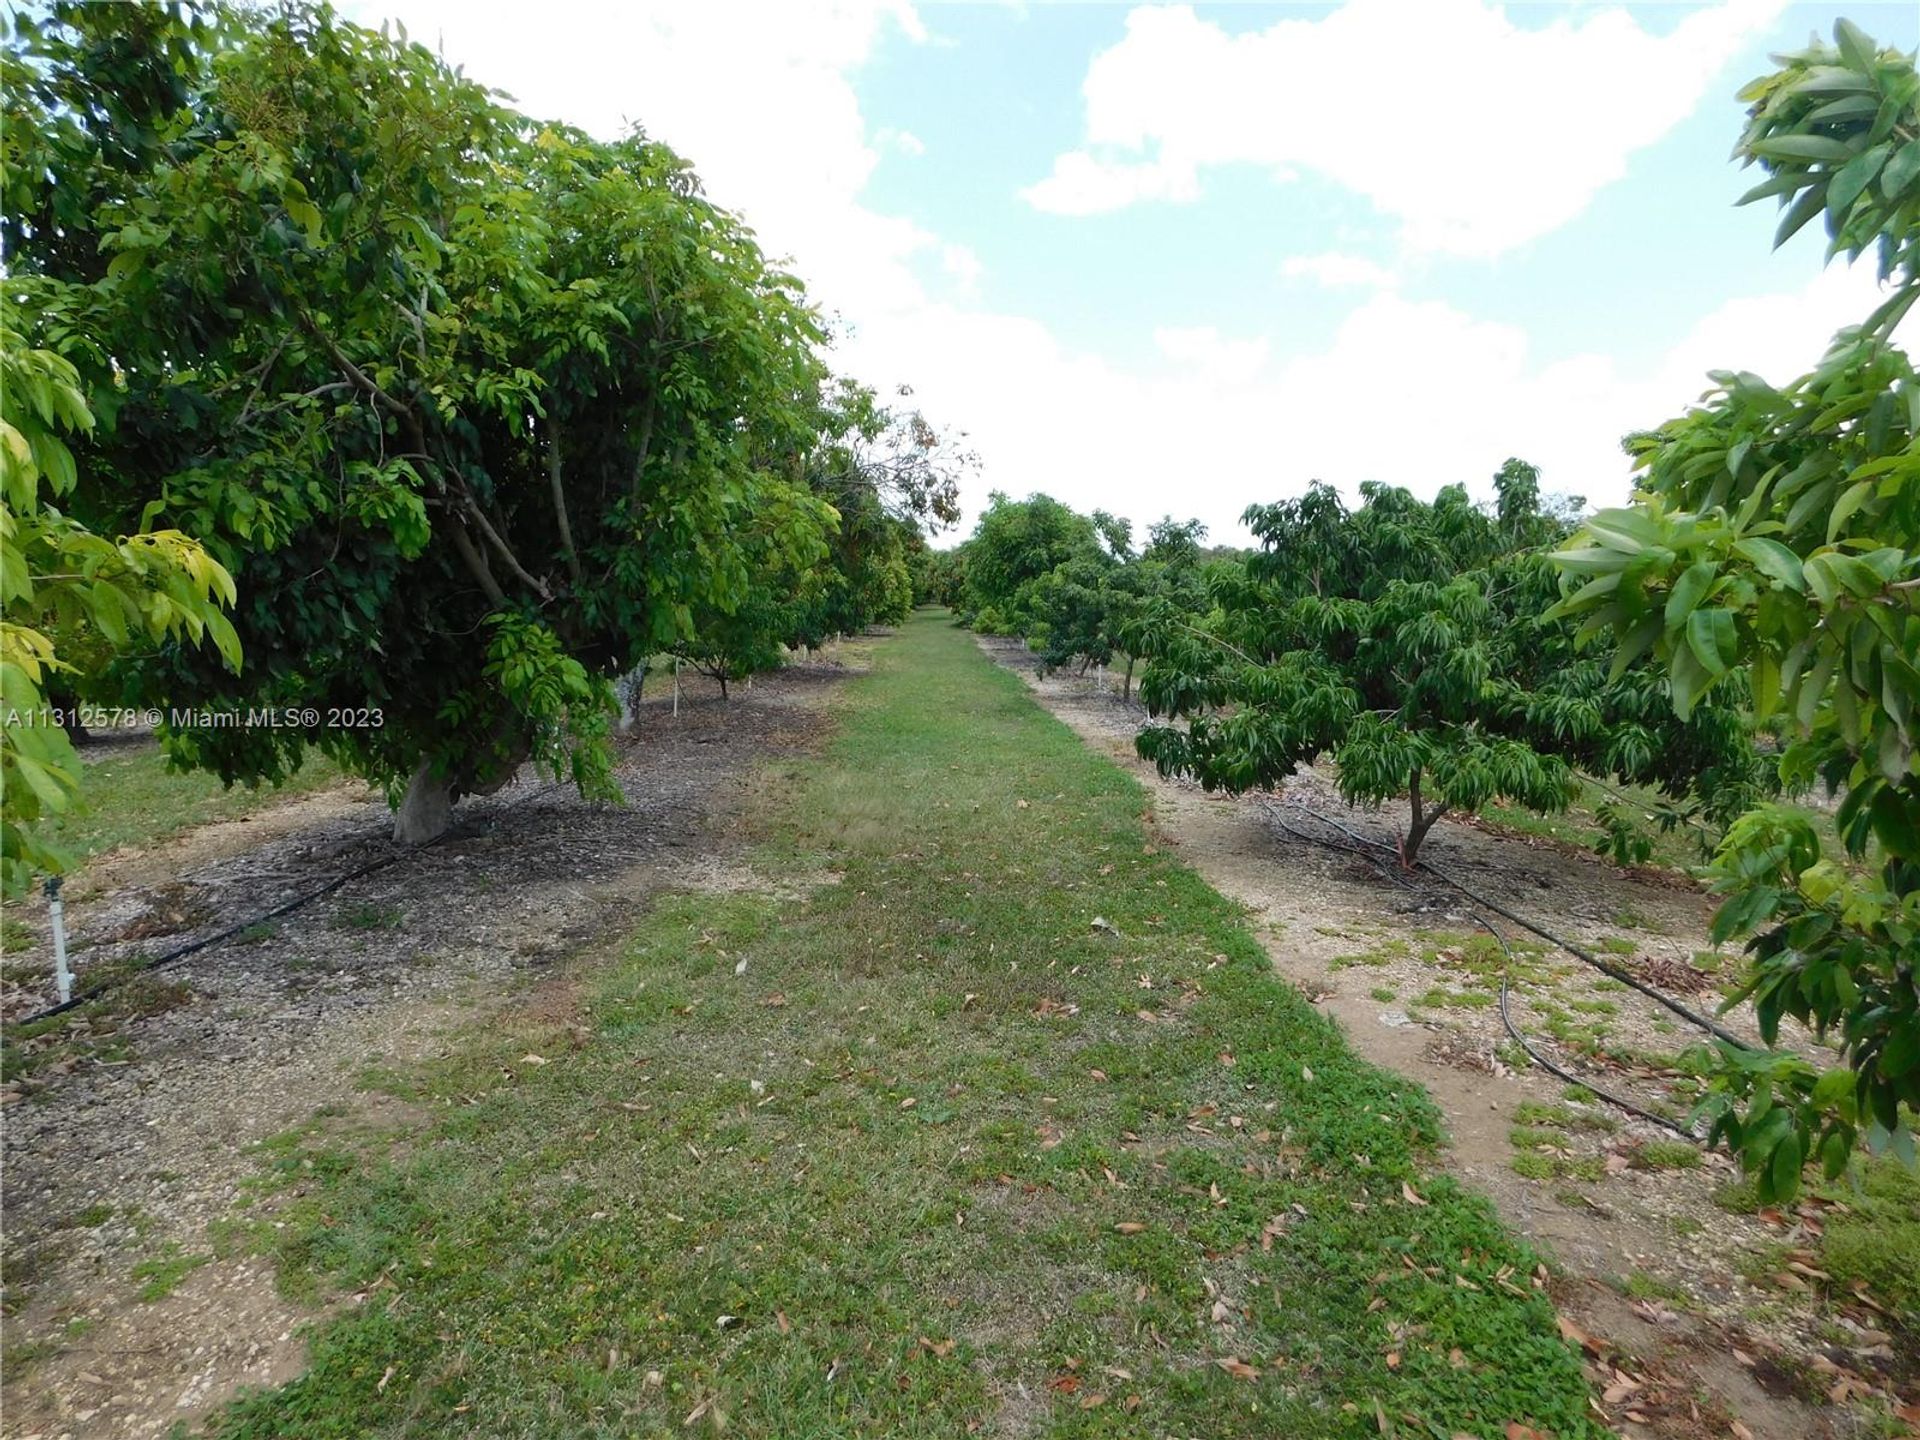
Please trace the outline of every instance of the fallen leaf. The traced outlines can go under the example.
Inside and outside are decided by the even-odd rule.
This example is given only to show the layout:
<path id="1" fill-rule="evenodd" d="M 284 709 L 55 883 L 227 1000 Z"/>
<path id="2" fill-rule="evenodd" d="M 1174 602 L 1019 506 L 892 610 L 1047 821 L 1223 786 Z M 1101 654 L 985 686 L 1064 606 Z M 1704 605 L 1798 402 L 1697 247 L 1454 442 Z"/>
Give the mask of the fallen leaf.
<path id="1" fill-rule="evenodd" d="M 775 1314 L 776 1322 L 780 1333 L 784 1335 L 791 1333 L 791 1325 L 783 1310 L 776 1309 Z"/>
<path id="2" fill-rule="evenodd" d="M 1415 1206 L 1425 1206 L 1430 1204 L 1414 1190 L 1408 1182 L 1403 1181 L 1401 1187 L 1403 1199 L 1408 1203 Z"/>
<path id="3" fill-rule="evenodd" d="M 545 1066 L 548 1062 L 545 1058 L 536 1054 L 530 1053 L 521 1057 L 521 1063 L 537 1066 Z"/>
<path id="4" fill-rule="evenodd" d="M 1123 1235 L 1132 1235 L 1144 1232 L 1148 1227 L 1142 1222 L 1118 1222 L 1113 1227 L 1116 1232 Z"/>
<path id="5" fill-rule="evenodd" d="M 1236 1357 L 1227 1357 L 1214 1361 L 1217 1366 L 1236 1378 L 1244 1380 L 1253 1380 L 1258 1378 L 1261 1372 L 1258 1368 Z"/>

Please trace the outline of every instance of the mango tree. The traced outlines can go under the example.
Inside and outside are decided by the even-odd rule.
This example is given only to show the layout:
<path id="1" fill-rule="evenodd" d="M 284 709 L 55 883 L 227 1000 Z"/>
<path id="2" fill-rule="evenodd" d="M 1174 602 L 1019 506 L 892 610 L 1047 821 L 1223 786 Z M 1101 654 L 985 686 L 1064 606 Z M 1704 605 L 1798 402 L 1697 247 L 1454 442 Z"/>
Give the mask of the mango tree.
<path id="1" fill-rule="evenodd" d="M 11 900 L 25 890 L 36 873 L 59 874 L 69 858 L 40 834 L 41 820 L 71 809 L 82 800 L 82 767 L 68 737 L 74 723 L 48 705 L 48 692 L 63 674 L 72 674 L 71 644 L 56 644 L 56 637 L 91 637 L 96 647 L 125 652 L 167 644 L 208 642 L 234 671 L 242 663 L 238 637 L 222 610 L 236 599 L 233 579 L 196 541 L 174 529 L 150 529 L 112 539 L 93 533 L 58 507 L 80 481 L 66 436 L 85 433 L 96 423 L 73 366 L 49 350 L 31 346 L 0 312 L 0 633 L 0 894 Z"/>
<path id="2" fill-rule="evenodd" d="M 9 274 L 38 334 L 77 367 L 101 421 L 84 439 L 75 515 L 107 531 L 163 516 L 201 538 L 241 587 L 233 622 L 250 661 L 239 678 L 197 651 L 167 650 L 121 668 L 125 696 L 219 709 L 307 707 L 380 722 L 335 729 L 178 728 L 165 737 L 172 756 L 234 780 L 278 779 L 314 744 L 390 789 L 405 839 L 435 834 L 455 798 L 501 785 L 529 756 L 594 796 L 614 795 L 606 737 L 611 677 L 691 636 L 696 609 L 735 610 L 753 593 L 755 532 L 739 523 L 797 472 L 822 423 L 821 332 L 796 280 L 770 267 L 739 220 L 707 201 L 685 161 L 638 133 L 611 144 L 514 114 L 421 46 L 344 23 L 325 9 L 295 3 L 266 14 L 226 11 L 218 29 L 174 10 L 63 5 L 17 23 L 7 41 L 8 113 Z M 797 549 L 822 538 L 818 509 L 784 505 Z"/>

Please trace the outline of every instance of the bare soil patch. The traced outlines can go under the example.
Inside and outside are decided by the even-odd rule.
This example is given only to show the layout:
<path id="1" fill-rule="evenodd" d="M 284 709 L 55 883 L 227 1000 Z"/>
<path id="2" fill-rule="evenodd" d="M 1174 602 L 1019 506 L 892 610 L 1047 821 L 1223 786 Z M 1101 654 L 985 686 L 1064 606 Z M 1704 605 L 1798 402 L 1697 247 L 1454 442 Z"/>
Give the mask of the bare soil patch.
<path id="1" fill-rule="evenodd" d="M 1369 814 L 1348 809 L 1325 775 L 1302 773 L 1279 795 L 1230 798 L 1161 777 L 1135 754 L 1132 738 L 1148 717 L 1102 679 L 1041 674 L 1021 642 L 981 638 L 983 649 L 1017 672 L 1056 716 L 1149 787 L 1157 829 L 1212 885 L 1247 906 L 1278 970 L 1340 1021 L 1361 1054 L 1423 1084 L 1449 1117 L 1451 1166 L 1560 1266 L 1560 1307 L 1586 1346 L 1607 1417 L 1627 1435 L 1802 1437 L 1869 1434 L 1869 1408 L 1911 1402 L 1912 1358 L 1896 1354 L 1870 1297 L 1827 1293 L 1791 1267 L 1822 1227 L 1826 1205 L 1811 1199 L 1791 1213 L 1727 1205 L 1738 1171 L 1723 1153 L 1688 1151 L 1670 1132 L 1575 1092 L 1525 1059 L 1499 1018 L 1500 952 L 1450 892 L 1390 885 L 1370 863 L 1288 834 L 1338 835 L 1308 818 L 1313 811 L 1383 838 L 1405 826 L 1404 804 Z M 1708 899 L 1682 876 L 1622 870 L 1591 854 L 1447 819 L 1430 835 L 1422 856 L 1482 894 L 1583 947 L 1602 952 L 1706 1014 L 1716 1009 L 1734 962 L 1711 952 Z M 1694 1082 L 1681 1053 L 1698 1034 L 1656 1004 L 1510 926 L 1519 954 L 1511 969 L 1513 1019 L 1537 1049 L 1572 1072 L 1644 1107 L 1684 1118 Z M 1737 1033 L 1754 1033 L 1744 1009 L 1724 1018 Z"/>
<path id="2" fill-rule="evenodd" d="M 16 1045 L 23 1073 L 5 1089 L 6 1434 L 18 1437 L 156 1436 L 221 1404 L 241 1386 L 275 1384 L 300 1370 L 306 1325 L 322 1312 L 278 1294 L 269 1267 L 219 1244 L 257 1167 L 250 1148 L 323 1110 L 335 1123 L 404 1133 L 417 1117 L 362 1087 L 366 1076 L 448 1052 L 459 1030 L 492 1015 L 509 1024 L 563 1030 L 576 1012 L 571 975 L 599 948 L 618 943 L 653 895 L 669 889 L 755 889 L 736 824 L 750 804 L 757 761 L 807 750 L 823 731 L 825 699 L 866 657 L 858 643 L 829 649 L 722 702 L 716 686 L 686 671 L 675 717 L 668 685 L 650 683 L 618 756 L 626 806 L 588 806 L 569 788 L 526 774 L 495 796 L 461 805 L 448 838 L 121 992 L 127 1002 Z M 393 851 L 387 806 L 355 785 L 303 796 L 242 821 L 212 824 L 145 851 L 100 855 L 69 886 L 68 917 L 79 981 L 216 933 Z M 43 975 L 30 970 L 5 992 L 5 1013 L 15 1020 L 53 999 Z M 11 910 L 45 949 L 44 907 Z"/>

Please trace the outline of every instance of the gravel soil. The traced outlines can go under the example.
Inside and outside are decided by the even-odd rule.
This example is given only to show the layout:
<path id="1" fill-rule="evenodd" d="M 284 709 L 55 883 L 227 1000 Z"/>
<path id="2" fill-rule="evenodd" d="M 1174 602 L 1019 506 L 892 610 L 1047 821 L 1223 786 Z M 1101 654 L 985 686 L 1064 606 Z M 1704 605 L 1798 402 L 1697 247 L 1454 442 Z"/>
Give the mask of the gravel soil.
<path id="1" fill-rule="evenodd" d="M 298 1372 L 313 1308 L 280 1295 L 264 1262 L 224 1252 L 218 1238 L 258 1168 L 252 1147 L 321 1111 L 376 1130 L 405 1128 L 404 1106 L 365 1093 L 360 1077 L 446 1051 L 454 1031 L 507 1007 L 565 1013 L 568 970 L 624 936 L 628 922 L 661 890 L 753 887 L 735 822 L 750 801 L 758 760 L 805 751 L 823 730 L 827 695 L 865 660 L 857 641 L 719 698 L 717 688 L 687 673 L 676 718 L 667 681 L 654 677 L 619 750 L 624 806 L 588 806 L 570 789 L 525 773 L 495 796 L 461 804 L 447 838 L 128 986 L 50 1033 L 15 1043 L 5 1098 L 5 1435 L 19 1437 L 150 1437 L 207 1412 L 241 1387 L 276 1383 Z M 386 805 L 359 786 L 344 786 L 188 833 L 151 850 L 103 854 L 68 883 L 68 922 L 80 985 L 117 963 L 156 958 L 304 895 L 357 867 L 395 855 Z M 44 905 L 12 908 L 36 942 L 10 955 L 0 1003 L 13 1021 L 50 1002 Z"/>
<path id="2" fill-rule="evenodd" d="M 1278 969 L 1339 1020 L 1363 1055 L 1421 1082 L 1448 1114 L 1451 1166 L 1559 1264 L 1561 1311 L 1589 1354 L 1608 1419 L 1628 1436 L 1832 1437 L 1871 1434 L 1868 1407 L 1830 1403 L 1836 1395 L 1885 1407 L 1914 1400 L 1915 1357 L 1897 1354 L 1870 1297 L 1827 1293 L 1791 1268 L 1795 1250 L 1809 1257 L 1827 1206 L 1810 1199 L 1789 1212 L 1734 1213 L 1725 1204 L 1738 1170 L 1721 1152 L 1687 1152 L 1671 1132 L 1599 1101 L 1566 1099 L 1566 1083 L 1529 1063 L 1505 1029 L 1497 1006 L 1502 959 L 1459 895 L 1429 882 L 1408 889 L 1366 860 L 1305 838 L 1348 841 L 1319 815 L 1384 840 L 1405 828 L 1405 804 L 1353 811 L 1323 773 L 1302 772 L 1279 794 L 1231 798 L 1160 776 L 1133 751 L 1145 710 L 1121 700 L 1113 676 L 1044 675 L 1021 642 L 982 638 L 983 649 L 1025 677 L 1037 697 L 1089 743 L 1132 771 L 1153 796 L 1153 818 L 1167 843 L 1223 893 L 1247 905 Z M 1712 906 L 1693 881 L 1672 872 L 1623 870 L 1590 853 L 1444 818 L 1428 838 L 1421 857 L 1484 896 L 1713 1014 L 1734 964 L 1713 955 L 1707 932 Z M 1512 968 L 1511 1017 L 1537 1051 L 1585 1081 L 1646 1108 L 1686 1116 L 1690 1079 L 1676 1057 L 1698 1034 L 1653 1002 L 1580 964 L 1570 955 L 1508 924 L 1507 937 L 1522 948 Z M 1722 1021 L 1750 1038 L 1755 1029 L 1743 1006 Z M 1563 1124 L 1541 1126 L 1523 1106 L 1552 1107 Z"/>

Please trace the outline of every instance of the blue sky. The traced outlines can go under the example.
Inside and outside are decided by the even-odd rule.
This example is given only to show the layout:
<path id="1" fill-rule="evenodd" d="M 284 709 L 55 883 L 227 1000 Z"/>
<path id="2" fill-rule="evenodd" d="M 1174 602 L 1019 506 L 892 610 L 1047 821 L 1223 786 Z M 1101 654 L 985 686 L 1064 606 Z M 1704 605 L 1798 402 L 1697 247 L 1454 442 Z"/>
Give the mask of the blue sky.
<path id="1" fill-rule="evenodd" d="M 1844 12 L 1888 45 L 1920 44 L 1920 8 L 1911 4 L 1487 5 L 1474 0 L 1353 0 L 1343 5 L 907 4 L 902 0 L 543 5 L 541 30 L 566 44 L 528 45 L 524 8 L 483 0 L 359 0 L 348 12 L 366 21 L 390 14 L 529 110 L 609 133 L 634 120 L 693 159 L 717 198 L 745 214 L 770 250 L 788 256 L 840 330 L 835 363 L 875 385 L 910 384 L 930 418 L 965 432 L 985 463 L 968 496 L 1037 490 L 1145 520 L 1194 513 L 1231 539 L 1240 510 L 1324 478 L 1348 489 L 1376 477 L 1428 493 L 1453 480 L 1481 489 L 1509 453 L 1536 460 L 1551 487 L 1614 503 L 1630 488 L 1617 436 L 1675 413 L 1705 388 L 1707 368 L 1737 365 L 1784 379 L 1815 361 L 1826 335 L 1872 308 L 1872 275 L 1825 269 L 1813 231 L 1773 254 L 1771 206 L 1732 208 L 1754 176 L 1727 162 L 1741 119 L 1737 88 Z"/>

